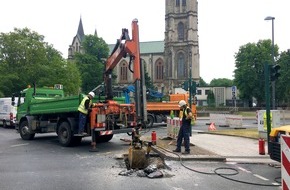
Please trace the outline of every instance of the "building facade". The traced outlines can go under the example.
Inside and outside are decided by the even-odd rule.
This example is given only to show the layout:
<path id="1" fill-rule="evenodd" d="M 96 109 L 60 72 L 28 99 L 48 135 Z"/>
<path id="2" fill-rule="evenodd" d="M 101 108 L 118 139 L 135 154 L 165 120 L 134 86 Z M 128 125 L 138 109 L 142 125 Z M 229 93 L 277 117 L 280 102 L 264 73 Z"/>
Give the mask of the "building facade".
<path id="1" fill-rule="evenodd" d="M 179 87 L 183 82 L 191 77 L 194 81 L 198 82 L 200 77 L 199 64 L 199 53 L 198 30 L 198 7 L 197 0 L 165 0 L 165 40 L 159 41 L 140 42 L 140 49 L 142 62 L 145 64 L 146 71 L 150 77 L 154 85 L 158 90 L 159 92 L 168 93 L 175 93 L 174 91 L 175 87 Z M 133 76 L 129 69 L 129 59 L 125 58 L 118 64 L 114 71 L 117 77 L 116 83 L 123 85 L 132 84 L 133 82 Z M 80 20 L 77 33 L 68 49 L 68 58 L 73 59 L 74 54 L 77 52 L 82 52 L 82 48 L 81 43 L 84 36 L 84 32 L 81 18 Z M 109 44 L 110 52 L 113 48 L 115 44 Z"/>

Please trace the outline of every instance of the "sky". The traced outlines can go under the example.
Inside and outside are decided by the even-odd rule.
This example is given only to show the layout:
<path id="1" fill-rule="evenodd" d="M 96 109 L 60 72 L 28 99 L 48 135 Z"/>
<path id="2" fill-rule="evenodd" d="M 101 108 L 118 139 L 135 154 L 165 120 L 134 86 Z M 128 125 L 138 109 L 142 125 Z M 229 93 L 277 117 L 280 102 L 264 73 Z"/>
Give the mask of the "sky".
<path id="1" fill-rule="evenodd" d="M 165 22 L 165 0 L 84 0 L 80 1 L 72 0 L 1 0 L 0 23 L 0 32 L 5 33 L 12 32 L 14 28 L 22 28 L 26 27 L 39 34 L 45 36 L 45 41 L 53 45 L 53 47 L 62 53 L 64 58 L 67 58 L 68 48 L 76 34 L 80 18 L 82 18 L 83 26 L 85 34 L 93 34 L 96 28 L 98 36 L 103 38 L 109 44 L 115 44 L 117 39 L 121 36 L 122 27 L 131 30 L 131 21 L 137 17 L 139 26 L 139 37 L 141 42 L 148 41 L 157 41 L 164 40 Z M 198 0 L 198 28 L 200 55 L 200 76 L 208 83 L 215 78 L 223 78 L 234 79 L 235 60 L 234 56 L 239 51 L 239 47 L 248 43 L 256 43 L 260 40 L 268 39 L 272 39 L 272 22 L 263 20 L 268 16 L 275 16 L 274 25 L 274 43 L 278 45 L 281 51 L 285 51 L 290 48 L 290 13 L 289 9 L 290 5 L 290 0 Z"/>

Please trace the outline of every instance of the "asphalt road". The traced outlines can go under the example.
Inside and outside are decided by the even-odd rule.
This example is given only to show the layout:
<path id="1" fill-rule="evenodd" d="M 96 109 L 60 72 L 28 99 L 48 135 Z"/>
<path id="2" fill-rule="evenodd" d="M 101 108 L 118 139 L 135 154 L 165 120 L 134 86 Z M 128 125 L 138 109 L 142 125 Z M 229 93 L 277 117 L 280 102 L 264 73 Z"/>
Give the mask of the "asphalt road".
<path id="1" fill-rule="evenodd" d="M 60 146 L 54 133 L 42 135 L 36 135 L 35 139 L 31 141 L 23 141 L 18 134 L 12 129 L 3 129 L 1 126 L 0 131 L 0 190 L 36 190 L 40 189 L 44 190 L 59 189 L 79 190 L 102 189 L 125 189 L 129 190 L 138 189 L 178 190 L 197 189 L 205 190 L 212 189 L 254 189 L 280 189 L 279 187 L 267 186 L 261 186 L 261 184 L 272 185 L 275 183 L 275 178 L 280 176 L 280 169 L 268 166 L 267 164 L 245 164 L 233 163 L 211 162 L 196 162 L 192 161 L 184 162 L 188 168 L 183 167 L 180 162 L 167 160 L 165 162 L 168 167 L 162 170 L 164 177 L 157 179 L 150 179 L 145 177 L 129 176 L 120 176 L 119 173 L 126 169 L 125 164 L 123 159 L 115 159 L 121 155 L 128 153 L 129 146 L 127 142 L 120 141 L 120 138 L 130 138 L 125 134 L 118 134 L 108 143 L 97 144 L 98 152 L 89 152 L 90 146 L 90 137 L 84 138 L 80 146 L 68 148 Z M 228 177 L 240 181 L 238 182 L 225 178 L 213 173 L 217 169 L 224 174 L 238 173 Z M 157 127 L 158 133 L 166 133 L 166 127 Z M 247 184 L 244 182 L 250 182 L 256 184 Z"/>

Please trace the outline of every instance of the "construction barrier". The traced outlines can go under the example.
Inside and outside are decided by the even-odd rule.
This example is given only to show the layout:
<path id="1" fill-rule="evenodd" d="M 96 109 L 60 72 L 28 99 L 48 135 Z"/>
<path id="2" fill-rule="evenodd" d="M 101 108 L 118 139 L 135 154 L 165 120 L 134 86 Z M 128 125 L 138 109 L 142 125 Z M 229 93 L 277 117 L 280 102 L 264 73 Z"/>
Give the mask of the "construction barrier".
<path id="1" fill-rule="evenodd" d="M 289 190 L 290 188 L 290 136 L 282 135 L 281 148 L 281 165 L 282 187 L 283 190 Z"/>
<path id="2" fill-rule="evenodd" d="M 235 127 L 242 127 L 242 116 L 240 115 L 221 114 L 210 114 L 210 123 L 215 123 L 216 126 L 220 126 Z"/>
<path id="3" fill-rule="evenodd" d="M 182 121 L 177 117 L 172 118 L 168 117 L 167 118 L 167 136 L 172 138 L 175 139 L 177 138 L 179 131 Z"/>
<path id="4" fill-rule="evenodd" d="M 259 110 L 258 113 L 258 131 L 263 132 L 267 132 L 267 126 L 266 110 Z M 280 110 L 270 110 L 270 126 L 271 128 L 280 127 Z"/>

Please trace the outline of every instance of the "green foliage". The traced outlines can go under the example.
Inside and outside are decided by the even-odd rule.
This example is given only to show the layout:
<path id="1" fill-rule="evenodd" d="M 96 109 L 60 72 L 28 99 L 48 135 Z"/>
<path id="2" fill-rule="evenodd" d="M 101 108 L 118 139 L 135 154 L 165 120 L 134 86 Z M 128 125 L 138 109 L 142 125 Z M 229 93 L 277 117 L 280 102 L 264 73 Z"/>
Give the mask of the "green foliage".
<path id="1" fill-rule="evenodd" d="M 290 82 L 289 84 L 290 78 L 289 72 L 290 68 L 290 52 L 281 52 L 280 55 L 279 59 L 277 62 L 281 67 L 280 71 L 281 76 L 276 81 L 275 86 L 276 84 L 276 100 L 279 105 L 290 105 Z"/>
<path id="2" fill-rule="evenodd" d="M 90 91 L 102 83 L 104 79 L 103 78 L 104 66 L 103 59 L 107 59 L 109 53 L 109 49 L 108 46 L 103 39 L 93 35 L 86 35 L 83 42 L 82 41 L 82 45 L 84 49 L 84 53 L 77 53 L 75 56 L 75 62 L 77 65 L 79 69 L 81 75 L 82 83 L 81 88 L 82 86 L 82 92 L 86 93 Z"/>
<path id="3" fill-rule="evenodd" d="M 28 28 L 20 29 L 15 28 L 13 32 L 0 34 L 0 91 L 2 91 L 5 96 L 11 96 L 12 94 L 21 90 L 34 82 L 39 86 L 52 86 L 57 83 L 66 84 L 66 81 L 73 80 L 75 83 L 69 88 L 65 92 L 69 94 L 77 92 L 80 81 L 78 81 L 78 72 L 68 73 L 66 69 L 73 67 L 67 65 L 66 61 L 62 58 L 61 53 L 56 50 L 50 45 L 44 41 L 44 36 L 40 35 L 37 33 L 29 30 Z"/>
<path id="4" fill-rule="evenodd" d="M 203 79 L 203 78 L 200 77 L 199 84 L 199 86 L 204 87 L 208 86 L 210 85 L 206 83 Z"/>
<path id="5" fill-rule="evenodd" d="M 236 85 L 239 90 L 239 96 L 241 99 L 248 100 L 250 106 L 251 105 L 251 101 L 254 96 L 257 100 L 258 106 L 265 100 L 264 69 L 264 63 L 271 63 L 272 55 L 271 57 L 272 48 L 271 44 L 271 40 L 261 40 L 257 43 L 249 43 L 240 47 L 238 52 L 235 56 L 235 64 L 236 68 L 234 72 L 235 76 L 234 84 Z M 274 53 L 277 57 L 278 53 L 278 48 L 279 47 L 275 46 Z"/>
<path id="6" fill-rule="evenodd" d="M 233 81 L 229 79 L 224 78 L 220 78 L 218 79 L 214 79 L 210 82 L 210 86 L 219 87 L 229 87 L 233 86 Z"/>
<path id="7" fill-rule="evenodd" d="M 210 91 L 207 96 L 207 102 L 209 107 L 214 107 L 215 105 L 215 97 L 213 91 Z"/>

